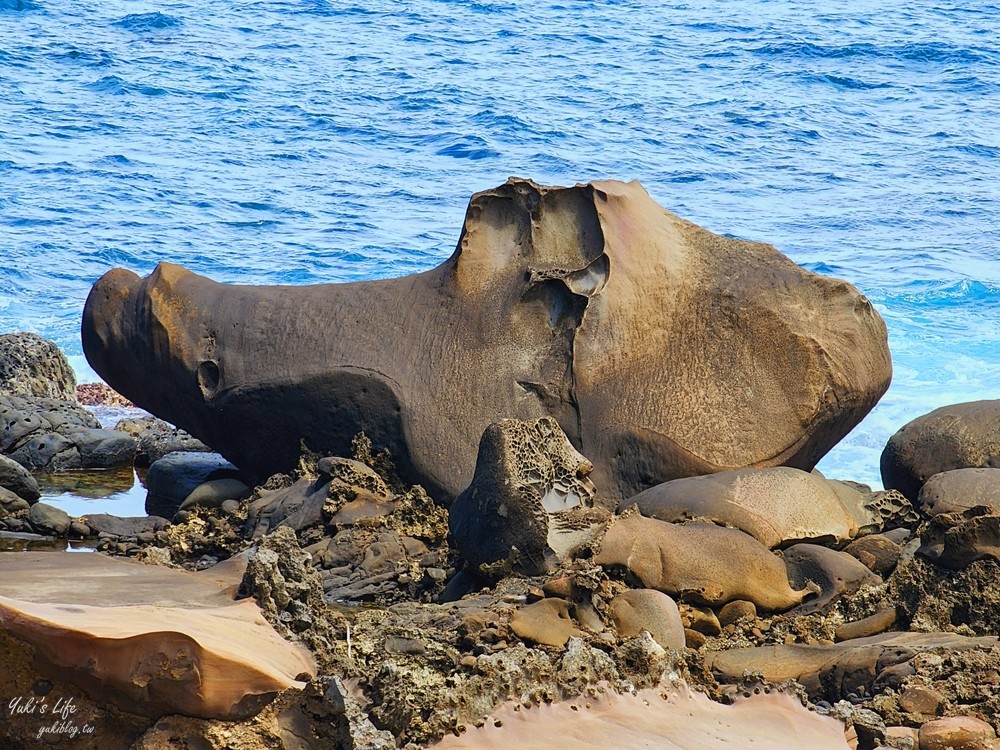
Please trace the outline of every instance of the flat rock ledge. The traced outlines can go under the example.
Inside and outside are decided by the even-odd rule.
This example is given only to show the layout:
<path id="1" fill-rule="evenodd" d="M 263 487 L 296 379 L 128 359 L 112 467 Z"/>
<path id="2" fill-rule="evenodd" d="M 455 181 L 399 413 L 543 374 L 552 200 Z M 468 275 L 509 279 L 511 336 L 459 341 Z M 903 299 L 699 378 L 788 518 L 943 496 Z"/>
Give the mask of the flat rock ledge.
<path id="1" fill-rule="evenodd" d="M 175 713 L 213 719 L 236 720 L 253 716 L 279 693 L 314 676 L 314 661 L 306 649 L 286 641 L 266 622 L 253 600 L 234 601 L 233 595 L 242 577 L 242 566 L 230 562 L 209 571 L 194 573 L 91 554 L 21 552 L 0 554 L 0 663 L 16 663 L 19 650 L 28 647 L 34 652 L 34 667 L 61 690 L 80 690 L 96 704 L 111 704 L 128 713 L 153 718 Z M 29 731 L 40 717 L 29 713 L 11 717 L 11 725 L 4 732 Z"/>

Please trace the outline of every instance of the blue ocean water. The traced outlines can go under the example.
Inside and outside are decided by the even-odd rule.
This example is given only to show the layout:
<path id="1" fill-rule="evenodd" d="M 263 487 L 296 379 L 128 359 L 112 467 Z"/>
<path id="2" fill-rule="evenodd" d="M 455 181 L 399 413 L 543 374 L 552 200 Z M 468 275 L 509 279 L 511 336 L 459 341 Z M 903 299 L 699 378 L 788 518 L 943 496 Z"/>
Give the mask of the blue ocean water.
<path id="1" fill-rule="evenodd" d="M 645 3 L 640 0 L 347 0 L 221 0 L 211 3 L 123 0 L 0 0 L 0 331 L 34 330 L 59 342 L 85 379 L 92 377 L 81 355 L 78 328 L 83 301 L 93 281 L 114 265 L 147 274 L 160 259 L 176 262 L 223 281 L 294 284 L 401 275 L 436 265 L 453 251 L 469 195 L 516 175 L 555 185 L 597 178 L 639 179 L 662 205 L 717 232 L 771 242 L 804 267 L 850 280 L 868 294 L 888 323 L 895 365 L 895 383 L 874 413 L 820 464 L 829 475 L 878 483 L 878 456 L 888 436 L 907 421 L 941 404 L 1000 395 L 1000 5 L 947 0 L 804 2 L 790 0 Z"/>

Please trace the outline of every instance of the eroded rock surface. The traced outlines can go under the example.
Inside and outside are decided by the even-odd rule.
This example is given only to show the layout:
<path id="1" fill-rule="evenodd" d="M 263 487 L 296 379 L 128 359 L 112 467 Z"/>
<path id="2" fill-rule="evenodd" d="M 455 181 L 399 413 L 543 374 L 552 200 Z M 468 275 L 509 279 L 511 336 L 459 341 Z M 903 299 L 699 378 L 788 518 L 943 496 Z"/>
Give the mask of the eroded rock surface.
<path id="1" fill-rule="evenodd" d="M 843 483 L 830 481 L 819 475 L 787 467 L 766 469 L 746 469 L 674 480 L 654 487 L 622 502 L 621 509 L 635 505 L 643 515 L 669 522 L 699 519 L 739 528 L 773 549 L 806 540 L 821 543 L 839 543 L 853 538 L 862 530 L 881 530 L 886 524 L 899 523 L 906 512 L 884 519 L 885 504 L 875 495 L 862 493 Z"/>
<path id="2" fill-rule="evenodd" d="M 262 477 L 294 467 L 303 441 L 312 450 L 346 456 L 352 436 L 362 431 L 396 456 L 402 476 L 446 500 L 457 496 L 472 480 L 478 437 L 497 419 L 554 417 L 578 449 L 595 463 L 594 481 L 612 503 L 669 479 L 740 467 L 788 465 L 808 470 L 866 414 L 888 387 L 891 370 L 884 323 L 864 296 L 848 283 L 808 273 L 768 245 L 717 236 L 660 208 L 637 183 L 595 182 L 570 188 L 548 188 L 514 178 L 505 185 L 473 195 L 455 254 L 434 270 L 398 279 L 297 287 L 226 286 L 164 262 L 146 279 L 117 268 L 95 284 L 84 311 L 83 346 L 92 367 L 136 404 L 189 431 L 241 467 Z"/>
<path id="3" fill-rule="evenodd" d="M 77 398 L 75 373 L 64 355 L 54 343 L 33 333 L 22 332 L 0 335 L 0 395 L 52 398 L 75 402 Z"/>
<path id="4" fill-rule="evenodd" d="M 101 469 L 130 464 L 136 450 L 136 442 L 131 436 L 112 430 L 103 430 L 95 417 L 77 403 L 51 398 L 0 396 L 0 451 L 32 472 L 51 472 L 90 468 Z"/>
<path id="5" fill-rule="evenodd" d="M 526 710 L 518 704 L 509 704 L 494 712 L 481 728 L 471 730 L 460 737 L 448 737 L 433 747 L 443 750 L 523 748 L 527 750 L 550 750 L 555 744 L 585 750 L 604 750 L 610 744 L 621 750 L 638 750 L 651 747 L 675 748 L 679 750 L 724 750 L 734 747 L 750 747 L 772 750 L 786 750 L 792 736 L 797 746 L 826 750 L 848 750 L 841 722 L 809 711 L 795 697 L 771 691 L 739 700 L 730 706 L 716 703 L 680 684 L 623 695 L 603 687 L 578 698 Z"/>
<path id="6" fill-rule="evenodd" d="M 833 645 L 790 644 L 731 650 L 707 655 L 706 663 L 721 682 L 739 682 L 747 672 L 762 675 L 765 680 L 775 683 L 793 679 L 804 686 L 810 695 L 817 699 L 837 700 L 857 691 L 868 692 L 883 671 L 910 661 L 920 653 L 936 650 L 957 652 L 972 649 L 988 649 L 997 645 L 997 637 L 970 638 L 948 633 L 886 633 L 865 638 L 849 640 Z"/>
<path id="7" fill-rule="evenodd" d="M 595 540 L 609 518 L 607 511 L 594 507 L 595 487 L 588 477 L 593 465 L 575 449 L 554 419 L 544 418 L 533 422 L 504 420 L 487 428 L 481 439 L 476 471 L 472 484 L 454 500 L 449 510 L 449 527 L 456 546 L 466 560 L 476 568 L 508 561 L 512 569 L 531 574 L 546 572 L 569 560 L 574 552 Z"/>
<path id="8" fill-rule="evenodd" d="M 279 692 L 297 684 L 299 677 L 313 674 L 313 660 L 306 651 L 284 641 L 262 617 L 253 601 L 233 602 L 228 580 L 219 581 L 210 573 L 193 574 L 157 566 L 146 566 L 94 554 L 21 552 L 0 554 L 0 627 L 36 650 L 38 667 L 53 680 L 78 686 L 96 701 L 118 705 L 135 714 L 156 717 L 173 712 L 210 718 L 239 719 L 254 715 Z"/>
<path id="9" fill-rule="evenodd" d="M 918 503 L 923 513 L 929 516 L 935 516 L 945 513 L 960 513 L 978 506 L 986 506 L 992 508 L 994 512 L 1000 513 L 1000 468 L 969 468 L 942 472 L 929 478 L 919 492 Z"/>

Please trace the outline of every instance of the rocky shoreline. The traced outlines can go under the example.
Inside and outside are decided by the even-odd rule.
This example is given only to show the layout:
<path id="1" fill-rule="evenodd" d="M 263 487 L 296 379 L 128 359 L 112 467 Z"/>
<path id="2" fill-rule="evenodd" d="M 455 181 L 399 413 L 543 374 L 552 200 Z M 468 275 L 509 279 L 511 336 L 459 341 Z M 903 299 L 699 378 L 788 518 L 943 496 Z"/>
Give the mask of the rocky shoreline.
<path id="1" fill-rule="evenodd" d="M 129 419 L 106 431 L 76 401 L 75 381 L 54 397 L 49 384 L 62 356 L 27 336 L 2 342 L 28 373 L 0 389 L 0 539 L 11 548 L 56 539 L 85 539 L 97 549 L 87 566 L 74 564 L 75 552 L 0 552 L 0 693 L 8 707 L 0 735 L 16 748 L 52 747 L 217 750 L 464 747 L 644 747 L 654 742 L 682 748 L 781 747 L 995 750 L 1000 743 L 1000 401 L 957 404 L 917 418 L 892 437 L 882 456 L 883 491 L 776 462 L 706 473 L 693 448 L 630 428 L 623 439 L 636 463 L 625 473 L 606 442 L 590 457 L 552 415 L 492 420 L 482 431 L 464 485 L 441 494 L 411 481 L 434 444 L 421 432 L 402 459 L 364 431 L 354 432 L 342 451 L 316 450 L 299 441 L 297 465 L 264 477 L 231 462 L 185 431 L 155 418 Z M 126 519 L 100 513 L 74 518 L 40 501 L 36 474 L 126 465 L 144 471 L 148 515 Z M 883 377 L 841 410 L 831 390 L 816 386 L 830 435 L 843 434 L 877 396 Z M 57 696 L 75 707 L 51 733 L 34 708 Z M 196 408 L 213 410 L 226 352 L 212 339 L 212 393 Z M 871 311 L 838 281 L 819 298 L 843 300 L 865 320 Z M 584 282 L 562 267 L 543 276 L 543 286 Z M 40 555 L 49 567 L 34 580 L 24 568 Z M 807 423 L 796 433 L 799 446 L 818 440 Z M 234 649 L 252 631 L 267 647 Z M 819 456 L 810 448 L 787 453 L 793 463 Z M 678 472 L 666 481 L 641 479 L 669 468 Z M 588 273 L 609 269 L 588 256 Z M 94 386 L 87 397 L 118 399 Z M 565 407 L 548 390 L 540 402 Z M 852 361 L 883 359 L 852 351 Z M 179 289 L 186 276 L 170 270 Z"/>

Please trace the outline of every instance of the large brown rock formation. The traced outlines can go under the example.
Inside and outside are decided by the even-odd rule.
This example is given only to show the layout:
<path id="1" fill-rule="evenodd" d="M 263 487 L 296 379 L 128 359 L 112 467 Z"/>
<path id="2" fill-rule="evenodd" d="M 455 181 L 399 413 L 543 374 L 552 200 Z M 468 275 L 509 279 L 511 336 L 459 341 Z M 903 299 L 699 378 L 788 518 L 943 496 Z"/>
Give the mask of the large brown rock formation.
<path id="1" fill-rule="evenodd" d="M 594 461 L 593 480 L 611 502 L 669 479 L 741 467 L 788 465 L 808 470 L 869 411 L 890 383 L 891 369 L 884 323 L 864 296 L 846 282 L 818 276 L 800 268 L 769 245 L 721 237 L 663 210 L 638 183 L 606 181 L 552 189 L 514 178 L 505 185 L 473 195 L 456 252 L 447 261 L 427 272 L 396 279 L 295 287 L 224 286 L 164 262 L 145 280 L 126 270 L 113 269 L 95 284 L 84 311 L 83 342 L 88 361 L 111 386 L 146 409 L 192 432 L 242 468 L 264 474 L 293 467 L 303 440 L 313 450 L 344 454 L 357 431 L 393 451 L 405 476 L 446 497 L 455 497 L 472 479 L 479 436 L 497 419 L 554 417 L 577 448 Z"/>

